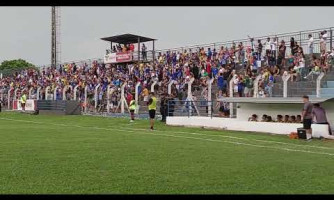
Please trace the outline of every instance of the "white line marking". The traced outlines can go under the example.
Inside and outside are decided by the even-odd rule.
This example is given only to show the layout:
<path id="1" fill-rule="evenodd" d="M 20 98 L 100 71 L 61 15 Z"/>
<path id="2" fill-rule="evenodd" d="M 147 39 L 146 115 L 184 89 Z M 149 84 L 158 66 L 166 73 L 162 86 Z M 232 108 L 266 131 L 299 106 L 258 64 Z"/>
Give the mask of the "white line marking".
<path id="1" fill-rule="evenodd" d="M 117 131 L 132 133 L 138 134 L 155 135 L 165 136 L 170 137 L 179 138 L 183 138 L 199 140 L 215 142 L 229 143 L 232 144 L 249 146 L 262 148 L 275 149 L 289 151 L 318 154 L 325 155 L 334 156 L 334 154 L 330 153 L 322 152 L 317 152 L 302 150 L 283 148 L 275 147 L 259 145 L 245 143 L 239 142 L 225 141 L 221 140 L 217 140 L 205 138 L 201 138 L 185 136 L 181 136 L 166 134 L 153 133 L 149 132 L 150 131 L 144 133 L 142 132 L 125 130 L 117 129 Z M 12 121 L 25 122 L 38 124 L 47 125 L 51 125 L 69 127 L 85 128 L 85 129 L 89 128 L 94 129 L 111 131 L 115 131 L 115 129 L 96 127 L 88 127 L 76 125 L 57 124 L 53 123 L 47 123 L 32 121 L 24 120 L 20 120 L 5 118 L 0 118 L 0 119 Z"/>
<path id="2" fill-rule="evenodd" d="M 281 142 L 269 140 L 262 140 L 258 139 L 244 138 L 232 136 L 216 135 L 209 134 L 205 134 L 193 132 L 187 132 L 177 131 L 173 131 L 173 133 L 180 133 L 196 135 L 211 136 L 226 138 L 230 138 L 234 139 L 245 140 L 250 141 L 250 140 L 262 142 L 269 143 L 274 143 L 287 145 L 305 147 L 310 147 L 314 148 L 325 149 L 334 150 L 334 148 L 329 147 L 325 147 L 309 145 L 302 145 L 298 144 Z M 148 130 L 146 129 L 132 128 L 122 127 L 123 129 L 136 130 Z M 161 132 L 165 132 L 167 131 L 156 130 L 155 131 Z M 112 127 L 114 128 L 122 128 L 120 127 Z M 112 128 L 109 126 L 107 127 L 109 127 Z"/>

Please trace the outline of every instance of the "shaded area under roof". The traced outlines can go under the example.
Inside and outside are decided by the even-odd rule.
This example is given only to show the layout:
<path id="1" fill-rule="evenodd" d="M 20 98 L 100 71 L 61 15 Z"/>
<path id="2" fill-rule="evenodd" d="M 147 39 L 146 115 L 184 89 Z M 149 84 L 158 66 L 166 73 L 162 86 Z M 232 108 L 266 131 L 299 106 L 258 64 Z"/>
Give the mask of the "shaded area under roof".
<path id="1" fill-rule="evenodd" d="M 117 43 L 121 44 L 125 44 L 138 43 L 138 37 L 140 40 L 140 42 L 147 42 L 156 40 L 156 39 L 145 37 L 137 35 L 129 34 L 124 34 L 120 35 L 114 36 L 102 38 L 100 39 L 102 40 Z"/>

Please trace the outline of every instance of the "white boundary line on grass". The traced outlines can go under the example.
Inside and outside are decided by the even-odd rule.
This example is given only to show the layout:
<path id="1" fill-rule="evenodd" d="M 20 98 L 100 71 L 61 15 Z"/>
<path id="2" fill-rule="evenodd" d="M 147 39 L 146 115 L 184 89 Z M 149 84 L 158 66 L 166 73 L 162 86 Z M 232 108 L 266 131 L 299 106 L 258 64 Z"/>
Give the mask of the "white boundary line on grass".
<path id="1" fill-rule="evenodd" d="M 144 132 L 146 133 L 135 131 L 117 129 L 117 131 L 147 135 L 157 135 L 170 137 L 179 138 L 193 139 L 198 140 L 216 142 L 228 143 L 232 144 L 249 146 L 263 148 L 274 149 L 288 151 L 317 154 L 325 155 L 334 156 L 334 153 L 318 152 L 304 150 L 292 149 L 275 147 L 259 145 L 245 143 L 239 142 L 234 142 L 221 140 L 217 140 L 205 138 L 201 138 L 185 136 L 181 136 L 175 135 L 156 133 L 156 131 L 151 132 L 151 131 Z M 33 121 L 25 120 L 19 120 L 7 118 L 0 118 L 2 120 L 25 122 L 38 124 L 45 125 L 51 125 L 69 127 L 75 127 L 79 128 L 103 130 L 111 131 L 115 131 L 115 129 L 96 127 L 88 127 L 76 125 L 59 124 L 53 123 L 46 123 Z"/>
<path id="2" fill-rule="evenodd" d="M 229 138 L 243 140 L 251 140 L 261 142 L 270 143 L 274 143 L 287 145 L 305 147 L 309 147 L 323 149 L 334 150 L 334 148 L 328 147 L 317 146 L 309 145 L 305 145 L 290 143 L 281 142 L 269 140 L 265 140 L 257 139 L 246 138 L 231 136 L 219 135 L 205 134 L 193 132 L 173 131 L 175 132 L 172 133 L 180 133 L 196 135 L 211 136 L 226 138 Z M 148 130 L 146 129 L 133 128 L 121 127 L 113 127 L 115 128 L 121 128 L 131 130 Z M 161 132 L 165 132 L 167 131 L 156 130 L 155 131 Z M 107 126 L 110 128 L 112 128 L 111 126 Z"/>

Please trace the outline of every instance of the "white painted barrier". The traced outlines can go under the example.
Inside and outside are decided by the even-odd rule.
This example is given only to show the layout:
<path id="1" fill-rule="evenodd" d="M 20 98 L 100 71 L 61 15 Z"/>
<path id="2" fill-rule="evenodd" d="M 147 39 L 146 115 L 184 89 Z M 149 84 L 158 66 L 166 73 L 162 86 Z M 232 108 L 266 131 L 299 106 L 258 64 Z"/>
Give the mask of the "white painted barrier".
<path id="1" fill-rule="evenodd" d="M 50 85 L 49 87 L 48 85 L 45 89 L 45 100 L 48 100 L 49 92 Z"/>
<path id="2" fill-rule="evenodd" d="M 57 100 L 57 91 L 59 87 L 57 85 L 54 90 L 53 99 L 53 100 Z"/>
<path id="3" fill-rule="evenodd" d="M 157 83 L 157 81 L 154 81 L 151 86 L 151 92 L 154 92 L 154 87 Z"/>
<path id="4" fill-rule="evenodd" d="M 95 88 L 94 95 L 95 103 L 94 107 L 96 110 L 98 103 L 98 89 L 100 86 L 100 84 L 98 84 Z"/>
<path id="5" fill-rule="evenodd" d="M 230 93 L 229 95 L 232 99 L 233 97 L 234 90 L 233 86 L 234 88 L 234 83 L 235 77 L 233 76 L 229 83 L 229 91 Z M 234 115 L 234 104 L 232 103 L 229 104 L 230 112 L 230 117 L 231 119 Z"/>
<path id="6" fill-rule="evenodd" d="M 36 100 L 31 99 L 27 99 L 25 107 L 26 112 L 27 111 L 35 111 L 37 108 L 37 104 Z M 22 110 L 21 104 L 20 101 L 16 100 L 14 100 L 13 103 L 13 110 Z"/>
<path id="7" fill-rule="evenodd" d="M 207 93 L 208 97 L 207 95 L 208 103 L 208 109 L 209 107 L 208 113 L 208 117 L 211 117 L 212 111 L 211 106 L 212 108 L 212 84 L 214 80 L 214 78 L 213 78 L 209 80 L 208 83 L 208 95 Z"/>
<path id="8" fill-rule="evenodd" d="M 64 85 L 63 91 L 63 95 L 62 99 L 65 100 L 66 100 L 66 92 L 68 89 L 68 88 L 72 89 L 70 90 L 73 91 L 73 87 L 70 85 L 66 85 L 65 87 Z"/>
<path id="9" fill-rule="evenodd" d="M 87 104 L 87 97 L 88 87 L 86 84 L 84 91 L 84 112 L 87 113 L 87 109 L 88 105 Z"/>
<path id="10" fill-rule="evenodd" d="M 6 106 L 8 106 L 8 110 L 10 110 L 11 94 L 11 90 L 12 92 L 13 88 L 11 88 L 8 90 L 7 97 L 8 98 L 7 101 L 8 105 Z"/>
<path id="11" fill-rule="evenodd" d="M 29 89 L 28 98 L 31 99 L 32 97 L 32 92 L 33 88 L 32 87 Z"/>
<path id="12" fill-rule="evenodd" d="M 142 83 L 138 82 L 137 83 L 135 86 L 135 103 L 137 109 L 138 107 L 138 103 L 139 91 L 139 87 L 141 84 Z M 140 110 L 136 109 L 136 113 Z"/>
<path id="13" fill-rule="evenodd" d="M 258 98 L 259 96 L 258 97 L 258 92 L 259 86 L 258 85 L 260 78 L 261 80 L 262 75 L 258 75 L 255 80 L 254 83 L 254 91 L 253 96 L 254 98 Z"/>
<path id="14" fill-rule="evenodd" d="M 112 88 L 111 89 L 112 85 L 108 85 L 107 90 L 107 113 L 111 112 L 110 111 L 110 97 L 113 93 L 115 90 L 116 89 Z"/>
<path id="15" fill-rule="evenodd" d="M 19 89 L 20 88 L 16 88 L 14 91 L 14 93 L 13 100 L 17 100 L 17 92 Z"/>
<path id="16" fill-rule="evenodd" d="M 319 98 L 321 94 L 320 95 L 321 87 L 321 81 L 325 74 L 323 73 L 325 72 L 321 72 L 319 76 L 317 77 L 316 84 L 316 97 L 318 97 Z"/>
<path id="17" fill-rule="evenodd" d="M 41 87 L 38 87 L 37 90 L 36 99 L 39 100 L 40 98 L 40 93 Z"/>
<path id="18" fill-rule="evenodd" d="M 286 98 L 287 98 L 287 91 L 288 93 L 287 83 L 291 76 L 289 73 L 288 75 L 284 75 L 282 76 L 283 84 L 283 97 Z"/>
<path id="19" fill-rule="evenodd" d="M 168 85 L 168 92 L 169 96 L 171 93 L 171 89 L 172 85 L 176 82 L 173 80 L 171 80 Z"/>
<path id="20" fill-rule="evenodd" d="M 74 92 L 73 96 L 73 100 L 76 100 L 77 98 L 77 89 L 79 86 L 80 85 L 76 85 L 74 88 L 74 89 L 73 93 Z"/>
<path id="21" fill-rule="evenodd" d="M 198 127 L 205 127 L 237 131 L 244 131 L 259 132 L 277 134 L 287 135 L 292 132 L 296 132 L 298 127 L 299 129 L 304 125 L 295 123 L 285 123 L 263 122 L 257 122 L 241 121 L 237 119 L 225 118 L 219 118 L 215 117 L 211 118 L 207 117 L 200 117 L 194 116 L 192 117 L 167 117 L 166 121 L 167 125 L 181 126 Z M 328 130 L 328 125 L 312 124 L 312 137 L 317 138 L 321 136 L 325 138 L 333 139 L 333 136 L 330 136 Z"/>

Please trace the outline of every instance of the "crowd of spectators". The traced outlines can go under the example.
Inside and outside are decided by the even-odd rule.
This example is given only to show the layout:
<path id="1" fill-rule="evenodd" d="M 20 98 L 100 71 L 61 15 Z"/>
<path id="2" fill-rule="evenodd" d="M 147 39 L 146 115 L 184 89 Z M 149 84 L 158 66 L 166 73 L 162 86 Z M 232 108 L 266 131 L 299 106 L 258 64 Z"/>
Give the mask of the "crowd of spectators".
<path id="1" fill-rule="evenodd" d="M 201 96 L 207 99 L 207 88 L 209 79 L 214 78 L 213 84 L 218 88 L 217 98 L 222 96 L 249 97 L 254 96 L 254 82 L 257 76 L 261 75 L 258 84 L 258 97 L 271 97 L 274 84 L 283 75 L 291 74 L 291 81 L 295 81 L 301 78 L 306 78 L 320 73 L 320 71 L 328 72 L 333 63 L 334 51 L 326 52 L 327 32 L 320 32 L 320 43 L 321 53 L 320 57 L 313 53 L 314 44 L 312 35 L 309 36 L 308 47 L 312 57 L 310 66 L 305 67 L 305 55 L 302 47 L 292 37 L 290 41 L 290 53 L 286 52 L 285 40 L 279 42 L 277 37 L 266 39 L 263 44 L 261 40 L 254 41 L 254 38 L 250 38 L 250 46 L 244 46 L 242 42 L 228 46 L 221 46 L 218 50 L 204 47 L 192 50 L 158 52 L 155 61 L 147 61 L 147 47 L 142 43 L 143 62 L 135 62 L 127 64 L 106 64 L 96 61 L 81 64 L 69 63 L 55 67 L 43 67 L 38 71 L 30 69 L 17 72 L 11 76 L 0 79 L 0 87 L 12 87 L 28 90 L 32 87 L 34 95 L 38 87 L 42 88 L 40 92 L 41 98 L 45 99 L 45 87 L 50 86 L 50 95 L 57 86 L 57 99 L 62 99 L 62 89 L 67 85 L 74 87 L 79 84 L 77 97 L 82 100 L 85 86 L 88 86 L 88 97 L 94 101 L 94 88 L 100 83 L 98 100 L 100 105 L 106 98 L 107 85 L 111 85 L 116 90 L 111 97 L 111 108 L 115 109 L 119 103 L 120 97 L 120 86 L 126 82 L 125 92 L 128 102 L 134 97 L 135 86 L 137 82 L 142 82 L 139 91 L 141 100 L 147 100 L 147 94 L 152 83 L 157 81 L 156 89 L 162 94 L 167 94 L 167 86 L 170 81 L 174 81 L 172 88 L 172 96 L 181 99 L 186 99 L 187 82 L 193 79 L 193 92 L 202 91 Z M 116 45 L 106 52 L 125 52 L 134 51 L 134 44 L 127 45 Z M 228 115 L 228 106 L 219 105 L 222 115 Z M 74 97 L 70 87 L 66 93 L 66 99 Z M 229 85 L 232 79 L 233 94 L 230 94 Z"/>

